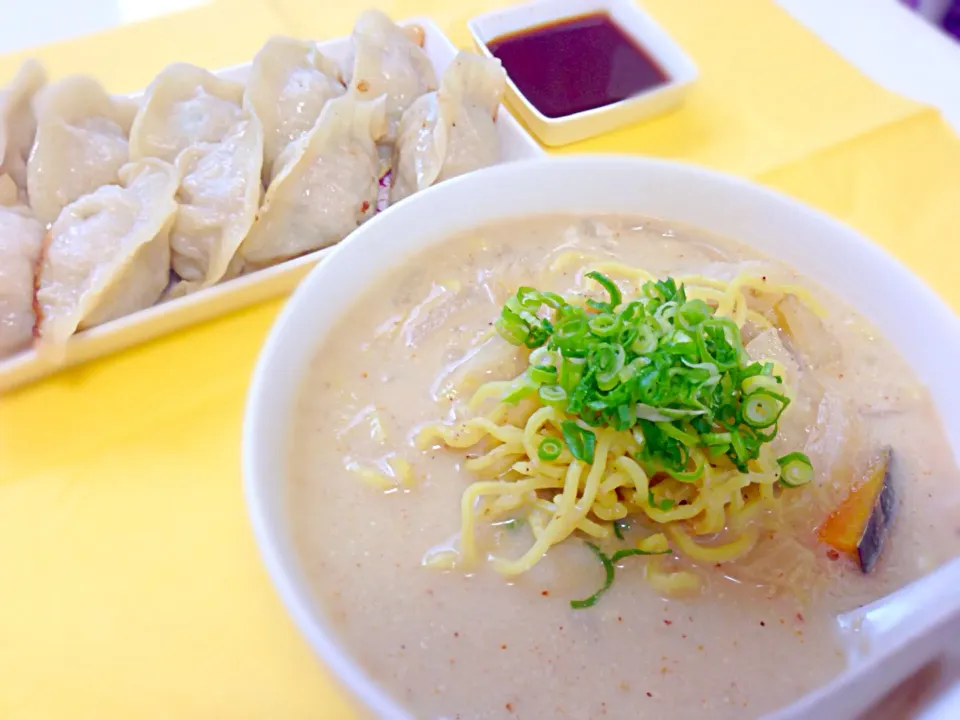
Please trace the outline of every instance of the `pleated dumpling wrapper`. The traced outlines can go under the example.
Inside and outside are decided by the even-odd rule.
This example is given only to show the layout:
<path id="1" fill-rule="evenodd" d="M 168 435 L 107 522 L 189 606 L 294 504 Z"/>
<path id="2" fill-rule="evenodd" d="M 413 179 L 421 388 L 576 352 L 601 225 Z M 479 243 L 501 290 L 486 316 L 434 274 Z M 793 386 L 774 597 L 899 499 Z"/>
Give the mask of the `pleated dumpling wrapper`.
<path id="1" fill-rule="evenodd" d="M 44 228 L 33 216 L 31 211 L 19 202 L 18 189 L 13 179 L 3 174 L 0 178 L 0 359 L 25 348 L 31 344 L 36 318 L 34 308 L 34 294 L 36 270 L 44 234 Z"/>
<path id="2" fill-rule="evenodd" d="M 313 127 L 327 101 L 343 94 L 345 89 L 339 64 L 319 52 L 315 43 L 281 36 L 269 39 L 254 58 L 245 93 L 246 98 L 264 127 L 264 155 L 263 178 L 266 185 L 273 179 L 273 171 L 276 160 L 289 144 L 299 139 Z"/>
<path id="3" fill-rule="evenodd" d="M 500 156 L 500 147 L 495 121 L 505 88 L 506 78 L 499 60 L 461 51 L 443 74 L 439 91 L 421 96 L 403 115 L 395 148 L 390 199 L 392 203 L 443 180 L 498 163 Z"/>
<path id="4" fill-rule="evenodd" d="M 119 185 L 106 185 L 66 206 L 51 227 L 42 253 L 37 286 L 39 348 L 56 356 L 73 333 L 146 308 L 157 302 L 169 282 L 170 253 L 169 236 L 177 211 L 175 196 L 180 180 L 177 170 L 168 163 L 152 157 L 125 165 L 119 172 Z"/>
<path id="5" fill-rule="evenodd" d="M 379 160 L 376 144 L 386 130 L 385 98 L 362 102 L 350 93 L 327 102 L 314 128 L 299 140 L 291 144 L 278 160 L 278 170 L 266 193 L 258 218 L 240 251 L 250 267 L 261 267 L 335 244 L 374 214 L 377 199 Z"/>
<path id="6" fill-rule="evenodd" d="M 0 101 L 0 175 L 8 175 L 17 186 L 21 201 L 26 201 L 27 179 L 27 162 L 34 140 L 37 124 L 32 105 L 33 97 L 47 83 L 47 75 L 42 65 L 36 60 L 30 59 L 24 62 L 6 89 Z"/>
<path id="7" fill-rule="evenodd" d="M 72 76 L 46 86 L 36 96 L 33 105 L 37 122 L 35 143 L 27 164 L 27 182 L 30 204 L 39 220 L 46 225 L 55 221 L 64 206 L 104 185 L 116 183 L 119 169 L 129 161 L 128 145 L 130 129 L 138 104 L 128 99 L 111 97 L 94 78 L 86 76 Z"/>
<path id="8" fill-rule="evenodd" d="M 254 222 L 262 193 L 263 130 L 250 105 L 243 101 L 243 85 L 219 78 L 206 70 L 179 62 L 168 67 L 154 80 L 134 121 L 130 138 L 130 159 L 156 157 L 175 164 L 182 178 L 177 197 L 179 207 L 170 238 L 173 269 L 182 280 L 173 290 L 173 295 L 187 294 L 239 273 L 242 263 L 236 252 Z"/>
<path id="9" fill-rule="evenodd" d="M 350 68 L 350 87 L 361 99 L 370 100 L 386 94 L 387 141 L 393 142 L 403 112 L 420 96 L 437 89 L 437 77 L 432 63 L 422 47 L 422 33 L 413 28 L 401 28 L 379 10 L 369 10 L 362 13 L 356 21 L 351 37 Z"/>

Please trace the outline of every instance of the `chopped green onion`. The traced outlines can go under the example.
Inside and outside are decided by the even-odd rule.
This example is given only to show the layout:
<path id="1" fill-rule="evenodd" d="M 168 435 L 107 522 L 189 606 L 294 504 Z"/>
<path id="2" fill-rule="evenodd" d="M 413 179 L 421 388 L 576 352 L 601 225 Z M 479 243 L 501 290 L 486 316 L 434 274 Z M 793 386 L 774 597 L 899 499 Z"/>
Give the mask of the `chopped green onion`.
<path id="1" fill-rule="evenodd" d="M 611 337 L 619 332 L 620 326 L 619 318 L 609 314 L 601 314 L 591 319 L 588 323 L 589 330 L 595 336 L 603 338 Z"/>
<path id="2" fill-rule="evenodd" d="M 713 314 L 712 308 L 703 301 L 698 299 L 686 302 L 679 310 L 677 316 L 682 326 L 687 328 L 691 328 L 701 323 Z"/>
<path id="3" fill-rule="evenodd" d="M 591 607 L 596 604 L 602 594 L 608 590 L 614 581 L 615 571 L 612 561 L 598 546 L 590 542 L 585 543 L 594 553 L 601 562 L 603 566 L 605 574 L 604 584 L 601 588 L 588 598 L 581 600 L 574 600 L 569 603 L 573 609 L 583 609 Z"/>
<path id="4" fill-rule="evenodd" d="M 535 349 L 530 353 L 529 362 L 530 366 L 558 367 L 559 359 L 558 354 L 545 347 L 540 347 Z"/>
<path id="5" fill-rule="evenodd" d="M 504 313 L 495 323 L 495 328 L 500 335 L 506 340 L 512 344 L 519 345 L 523 344 L 530 333 L 529 328 L 516 316 L 512 314 L 509 317 L 504 309 Z"/>
<path id="6" fill-rule="evenodd" d="M 715 377 L 719 377 L 719 371 L 715 364 L 709 362 L 695 363 L 691 362 L 685 358 L 681 360 L 687 367 L 698 370 L 702 370 L 708 373 L 710 377 L 708 380 Z"/>
<path id="7" fill-rule="evenodd" d="M 778 463 L 781 469 L 780 483 L 789 488 L 794 488 L 807 484 L 812 481 L 814 473 L 812 464 L 808 456 L 800 452 L 792 452 L 778 459 Z"/>
<path id="8" fill-rule="evenodd" d="M 691 470 L 674 470 L 669 468 L 665 468 L 665 472 L 678 481 L 683 482 L 694 482 L 702 476 L 704 471 L 704 463 L 702 459 L 698 458 L 695 462 L 695 467 Z"/>
<path id="9" fill-rule="evenodd" d="M 629 407 L 624 405 L 619 405 L 616 409 L 616 416 L 613 423 L 615 428 L 618 430 L 626 430 L 633 426 L 636 423 L 637 419 L 634 413 L 632 413 Z"/>
<path id="10" fill-rule="evenodd" d="M 673 325 L 676 316 L 677 308 L 676 302 L 668 301 L 654 311 L 653 316 L 661 330 L 665 333 L 670 331 Z"/>
<path id="11" fill-rule="evenodd" d="M 741 384 L 741 389 L 744 394 L 749 395 L 759 390 L 780 391 L 780 382 L 779 378 L 762 374 L 757 374 L 745 378 Z"/>
<path id="12" fill-rule="evenodd" d="M 702 361 L 712 362 L 720 370 L 730 370 L 736 367 L 741 358 L 742 350 L 739 328 L 731 320 L 724 318 L 712 318 L 701 323 L 697 337 Z"/>
<path id="13" fill-rule="evenodd" d="M 619 372 L 618 377 L 621 384 L 629 383 L 637 374 L 641 370 L 650 363 L 649 359 L 644 357 L 639 357 L 624 366 Z"/>
<path id="14" fill-rule="evenodd" d="M 529 287 L 520 287 L 516 293 L 516 298 L 520 306 L 524 309 L 531 312 L 536 312 L 540 307 L 542 303 L 541 294 L 535 288 Z"/>
<path id="15" fill-rule="evenodd" d="M 567 304 L 563 297 L 553 292 L 541 292 L 541 298 L 544 304 L 553 309 L 558 310 Z"/>
<path id="16" fill-rule="evenodd" d="M 658 422 L 657 426 L 663 433 L 689 447 L 694 447 L 698 445 L 698 437 L 690 433 L 684 431 L 669 422 Z"/>
<path id="17" fill-rule="evenodd" d="M 528 335 L 524 342 L 525 346 L 532 349 L 540 347 L 546 342 L 553 330 L 551 323 L 545 319 L 541 325 L 536 325 L 532 326 Z"/>
<path id="18" fill-rule="evenodd" d="M 608 277 L 596 271 L 586 273 L 585 277 L 590 278 L 596 281 L 606 290 L 610 297 L 610 302 L 605 305 L 612 310 L 621 304 L 622 297 L 619 289 L 615 283 Z"/>
<path id="19" fill-rule="evenodd" d="M 530 378 L 525 375 L 519 378 L 512 385 L 510 392 L 503 398 L 503 402 L 509 404 L 515 404 L 537 391 L 537 385 L 530 380 Z"/>
<path id="20" fill-rule="evenodd" d="M 588 367 L 592 364 L 591 357 L 593 357 L 596 363 L 592 368 L 596 373 L 596 379 L 599 389 L 605 391 L 610 390 L 620 383 L 619 374 L 624 366 L 626 354 L 622 346 L 618 345 L 601 346 L 595 355 L 588 356 Z"/>
<path id="21" fill-rule="evenodd" d="M 582 358 L 568 358 L 564 357 L 562 362 L 559 383 L 569 395 L 580 382 L 584 372 L 585 360 Z"/>
<path id="22" fill-rule="evenodd" d="M 588 343 L 588 322 L 584 316 L 571 316 L 559 322 L 554 329 L 554 334 L 551 340 L 565 354 L 578 353 L 570 356 L 577 357 L 582 357 Z"/>
<path id="23" fill-rule="evenodd" d="M 663 511 L 667 511 L 671 509 L 676 505 L 675 501 L 669 498 L 663 498 L 658 501 L 653 493 L 652 489 L 648 489 L 648 505 L 653 508 L 662 510 Z"/>
<path id="24" fill-rule="evenodd" d="M 647 355 L 655 351 L 659 340 L 659 336 L 649 324 L 645 323 L 637 327 L 637 336 L 630 348 L 631 351 L 639 355 Z"/>
<path id="25" fill-rule="evenodd" d="M 560 385 L 542 385 L 538 390 L 539 397 L 544 404 L 562 411 L 566 409 L 568 398 L 566 391 Z"/>
<path id="26" fill-rule="evenodd" d="M 749 457 L 743 436 L 740 432 L 731 432 L 731 445 L 735 455 L 734 462 L 742 472 L 747 472 L 746 463 Z"/>
<path id="27" fill-rule="evenodd" d="M 671 418 L 663 412 L 663 409 L 659 409 L 643 403 L 638 403 L 635 408 L 635 412 L 638 418 L 654 422 L 667 422 L 671 421 Z"/>
<path id="28" fill-rule="evenodd" d="M 538 456 L 541 460 L 548 461 L 553 461 L 559 457 L 563 448 L 563 444 L 559 439 L 551 437 L 546 437 L 540 443 L 538 449 Z"/>
<path id="29" fill-rule="evenodd" d="M 536 385 L 551 384 L 556 384 L 558 374 L 556 368 L 549 366 L 543 366 L 539 365 L 530 368 L 530 378 Z"/>
<path id="30" fill-rule="evenodd" d="M 594 461 L 594 457 L 596 441 L 596 434 L 581 427 L 574 421 L 567 420 L 562 423 L 561 427 L 565 442 L 572 455 L 578 460 L 592 465 Z"/>
<path id="31" fill-rule="evenodd" d="M 742 402 L 741 409 L 743 420 L 746 424 L 754 428 L 765 428 L 775 424 L 789 403 L 787 397 L 761 389 L 753 392 L 745 397 Z"/>
<path id="32" fill-rule="evenodd" d="M 778 430 L 778 425 L 774 424 L 770 429 L 763 429 L 768 431 L 763 433 L 761 430 L 754 430 L 754 434 L 759 441 L 764 443 L 771 442 L 776 437 Z"/>
<path id="33" fill-rule="evenodd" d="M 633 548 L 629 548 L 618 550 L 612 556 L 608 556 L 596 545 L 589 541 L 585 544 L 591 549 L 603 565 L 604 571 L 604 583 L 594 594 L 584 600 L 574 600 L 569 603 L 573 609 L 582 609 L 589 608 L 595 605 L 603 594 L 612 586 L 615 578 L 615 563 L 632 556 L 645 556 L 670 554 L 672 550 L 667 550 L 659 552 L 651 552 Z"/>
<path id="34" fill-rule="evenodd" d="M 637 297 L 626 302 L 615 282 L 598 271 L 586 274 L 607 292 L 606 301 L 588 300 L 588 309 L 569 303 L 559 295 L 523 286 L 503 307 L 495 328 L 510 343 L 531 348 L 528 370 L 510 387 L 505 400 L 514 404 L 536 392 L 543 403 L 562 412 L 570 422 L 563 439 L 577 460 L 592 463 L 597 436 L 586 427 L 631 431 L 641 448 L 633 452 L 646 473 L 665 472 L 679 481 L 694 482 L 702 477 L 706 456 L 712 463 L 726 456 L 742 473 L 759 457 L 762 446 L 775 438 L 780 417 L 790 402 L 773 362 L 753 362 L 745 351 L 739 326 L 729 318 L 716 316 L 714 308 L 699 299 L 687 299 L 685 287 L 670 277 L 644 284 Z"/>

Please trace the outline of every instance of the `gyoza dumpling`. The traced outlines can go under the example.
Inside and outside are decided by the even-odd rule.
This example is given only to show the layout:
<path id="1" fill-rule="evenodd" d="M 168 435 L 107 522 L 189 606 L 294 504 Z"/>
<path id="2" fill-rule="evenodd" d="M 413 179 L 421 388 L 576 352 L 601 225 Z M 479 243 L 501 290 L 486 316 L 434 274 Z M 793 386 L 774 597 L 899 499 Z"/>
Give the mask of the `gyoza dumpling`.
<path id="1" fill-rule="evenodd" d="M 177 199 L 180 206 L 170 238 L 173 270 L 186 282 L 176 287 L 175 294 L 181 294 L 208 286 L 238 273 L 241 266 L 235 252 L 253 224 L 262 192 L 263 130 L 251 107 L 243 101 L 243 85 L 219 79 L 204 69 L 185 64 L 175 64 L 163 71 L 150 86 L 142 108 L 134 121 L 130 139 L 131 159 L 153 156 L 175 163 L 182 177 Z"/>
<path id="2" fill-rule="evenodd" d="M 30 59 L 25 61 L 0 99 L 0 174 L 7 174 L 20 190 L 21 199 L 25 199 L 27 183 L 27 162 L 34 140 L 37 125 L 32 106 L 32 101 L 36 93 L 46 84 L 47 78 L 44 68 L 38 61 Z"/>
<path id="3" fill-rule="evenodd" d="M 242 101 L 244 89 L 242 84 L 222 79 L 204 69 L 185 63 L 175 63 L 164 69 L 148 87 L 141 107 L 134 120 L 130 135 L 130 158 L 135 160 L 145 157 L 156 157 L 172 163 L 180 152 L 191 145 L 203 142 L 211 143 L 219 142 L 244 115 Z"/>
<path id="4" fill-rule="evenodd" d="M 264 157 L 263 178 L 267 185 L 272 179 L 272 169 L 277 158 L 290 143 L 298 139 L 312 128 L 327 101 L 344 93 L 345 89 L 339 66 L 320 52 L 314 43 L 286 37 L 272 37 L 254 57 L 245 95 L 262 124 L 264 132 Z"/>
<path id="5" fill-rule="evenodd" d="M 180 180 L 175 167 L 161 160 L 150 158 L 124 165 L 118 172 L 120 185 L 106 185 L 66 206 L 51 227 L 42 258 L 37 282 L 38 329 L 43 346 L 60 347 L 77 330 L 94 326 L 148 307 L 158 300 L 169 281 L 170 249 L 168 236 L 177 210 L 175 195 Z"/>
<path id="6" fill-rule="evenodd" d="M 263 152 L 263 136 L 260 124 L 251 111 L 245 110 L 244 114 L 219 143 L 200 143 L 184 150 L 177 158 L 176 165 L 182 176 L 177 198 L 180 205 L 170 239 L 174 269 L 183 281 L 172 290 L 174 295 L 186 294 L 239 274 L 242 268 L 242 260 L 237 251 L 255 221 L 262 194 L 261 175 Z"/>
<path id="7" fill-rule="evenodd" d="M 27 166 L 27 185 L 31 206 L 37 218 L 44 224 L 52 223 L 66 205 L 106 184 L 116 183 L 118 170 L 129 160 L 128 145 L 129 130 L 138 106 L 134 101 L 110 97 L 96 79 L 84 76 L 73 76 L 47 86 L 36 95 L 33 105 L 37 123 L 36 139 Z"/>
<path id="8" fill-rule="evenodd" d="M 395 148 L 390 199 L 394 202 L 443 180 L 497 163 L 500 152 L 495 120 L 505 87 L 505 74 L 498 60 L 485 58 L 468 52 L 460 52 L 443 75 L 439 91 L 421 96 L 403 115 Z"/>
<path id="9" fill-rule="evenodd" d="M 263 266 L 334 244 L 374 214 L 378 191 L 379 160 L 376 143 L 386 130 L 384 97 L 368 102 L 349 94 L 327 102 L 313 130 L 291 145 L 278 159 L 278 171 L 268 190 L 254 227 L 239 252 L 251 266 Z"/>
<path id="10" fill-rule="evenodd" d="M 353 92 L 357 93 L 361 99 L 371 100 L 381 95 L 386 94 L 386 111 L 388 126 L 387 139 L 391 141 L 396 135 L 396 130 L 403 112 L 421 95 L 436 89 L 437 81 L 435 70 L 428 56 L 415 40 L 412 32 L 398 26 L 385 14 L 377 10 L 368 10 L 361 14 L 354 27 L 352 35 L 352 70 L 349 84 Z"/>
<path id="11" fill-rule="evenodd" d="M 32 215 L 29 209 L 18 204 L 18 189 L 10 176 L 4 175 L 0 177 L 0 358 L 26 348 L 30 344 L 36 319 L 33 305 L 36 267 L 39 258 L 44 232 L 43 227 Z"/>

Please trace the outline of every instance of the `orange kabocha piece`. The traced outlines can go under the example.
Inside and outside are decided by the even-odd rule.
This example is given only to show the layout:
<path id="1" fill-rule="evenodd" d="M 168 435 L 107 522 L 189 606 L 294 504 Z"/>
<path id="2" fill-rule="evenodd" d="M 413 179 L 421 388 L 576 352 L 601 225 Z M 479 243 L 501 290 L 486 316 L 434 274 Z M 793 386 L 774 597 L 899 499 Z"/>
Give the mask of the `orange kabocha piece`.
<path id="1" fill-rule="evenodd" d="M 817 530 L 819 539 L 837 550 L 854 558 L 864 573 L 870 572 L 879 557 L 887 531 L 894 514 L 896 497 L 890 476 L 891 449 L 885 447 L 880 455 L 869 466 L 862 481 L 852 488 L 845 500 L 834 510 Z"/>

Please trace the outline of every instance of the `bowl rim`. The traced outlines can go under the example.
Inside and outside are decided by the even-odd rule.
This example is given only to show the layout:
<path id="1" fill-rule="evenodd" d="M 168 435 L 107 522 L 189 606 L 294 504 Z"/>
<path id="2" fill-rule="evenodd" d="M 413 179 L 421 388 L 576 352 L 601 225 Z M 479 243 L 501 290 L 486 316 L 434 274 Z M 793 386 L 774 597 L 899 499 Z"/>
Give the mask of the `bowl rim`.
<path id="1" fill-rule="evenodd" d="M 835 218 L 784 194 L 746 179 L 688 163 L 624 155 L 580 155 L 538 158 L 499 165 L 454 178 L 419 193 L 380 213 L 338 244 L 324 262 L 318 264 L 298 286 L 273 323 L 259 355 L 245 405 L 242 436 L 243 493 L 256 544 L 271 581 L 302 636 L 324 664 L 363 708 L 382 718 L 408 718 L 413 716 L 379 686 L 330 632 L 323 629 L 314 616 L 314 602 L 294 586 L 295 559 L 285 560 L 280 545 L 279 528 L 273 528 L 267 513 L 265 495 L 276 474 L 265 475 L 257 471 L 263 408 L 277 364 L 282 366 L 287 346 L 302 338 L 292 321 L 315 290 L 337 271 L 342 258 L 366 242 L 366 238 L 407 215 L 416 215 L 419 207 L 444 202 L 445 196 L 470 190 L 473 184 L 485 189 L 499 187 L 501 179 L 514 175 L 550 173 L 561 166 L 582 184 L 591 174 L 619 170 L 684 174 L 714 188 L 744 194 L 758 212 L 767 208 L 814 224 L 835 241 L 840 252 L 853 252 L 866 268 L 877 270 L 900 286 L 899 296 L 909 298 L 930 312 L 922 326 L 943 328 L 947 357 L 960 358 L 960 318 L 926 283 L 892 254 Z M 802 720 L 802 708 L 847 671 L 765 717 L 769 720 Z M 955 425 L 960 423 L 960 411 L 953 420 L 935 405 L 956 462 L 960 445 Z M 517 216 L 497 213 L 484 222 L 492 222 Z M 904 343 L 890 342 L 900 354 L 904 352 Z M 322 336 L 315 339 L 309 354 L 314 354 Z M 866 313 L 851 300 L 844 300 L 860 313 Z M 589 214 L 589 210 L 568 210 L 573 214 Z M 380 265 L 380 272 L 389 272 L 392 266 Z M 440 242 L 456 230 L 442 233 Z M 429 242 L 416 249 L 420 253 L 429 246 Z M 331 311 L 343 313 L 350 305 Z M 950 395 L 960 397 L 960 388 Z M 773 260 L 781 259 L 768 251 Z"/>

